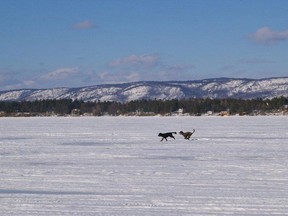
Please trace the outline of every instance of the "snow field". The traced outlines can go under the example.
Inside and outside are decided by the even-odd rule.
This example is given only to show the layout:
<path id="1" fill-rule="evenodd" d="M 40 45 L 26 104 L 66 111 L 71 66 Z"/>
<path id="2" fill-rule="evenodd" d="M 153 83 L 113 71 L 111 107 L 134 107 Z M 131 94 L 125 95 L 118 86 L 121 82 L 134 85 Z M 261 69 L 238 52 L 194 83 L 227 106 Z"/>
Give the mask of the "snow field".
<path id="1" fill-rule="evenodd" d="M 47 117 L 32 118 L 0 118 L 0 215 L 84 215 L 215 215 L 288 215 L 288 134 L 287 117 L 70 117 Z M 175 135 L 176 140 L 163 141 L 157 136 L 159 132 L 182 131 L 192 130 L 193 128 L 197 130 L 190 141 L 184 140 L 180 134 Z"/>

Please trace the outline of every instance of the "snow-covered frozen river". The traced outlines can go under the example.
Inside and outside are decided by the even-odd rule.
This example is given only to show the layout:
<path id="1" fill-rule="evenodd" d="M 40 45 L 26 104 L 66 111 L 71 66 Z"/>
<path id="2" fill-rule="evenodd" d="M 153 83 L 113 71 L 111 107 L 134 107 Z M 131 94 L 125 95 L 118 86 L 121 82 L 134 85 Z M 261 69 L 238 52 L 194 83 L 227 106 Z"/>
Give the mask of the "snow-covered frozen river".
<path id="1" fill-rule="evenodd" d="M 0 215 L 40 216 L 75 215 L 87 216 L 92 215 L 139 215 L 143 216 L 180 215 L 288 215 L 288 117 L 280 117 L 66 117 L 0 118 Z M 163 141 L 156 135 L 160 132 L 193 130 L 197 129 L 191 140 L 184 140 L 180 134 L 175 135 L 176 140 Z"/>

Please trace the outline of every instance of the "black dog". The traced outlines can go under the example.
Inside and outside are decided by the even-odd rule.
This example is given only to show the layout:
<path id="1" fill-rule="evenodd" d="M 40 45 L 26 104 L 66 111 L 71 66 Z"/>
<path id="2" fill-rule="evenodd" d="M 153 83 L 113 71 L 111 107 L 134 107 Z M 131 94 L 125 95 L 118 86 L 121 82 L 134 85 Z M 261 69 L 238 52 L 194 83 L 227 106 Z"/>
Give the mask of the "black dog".
<path id="1" fill-rule="evenodd" d="M 165 139 L 167 142 L 167 137 L 170 137 L 174 139 L 175 141 L 175 136 L 174 138 L 173 134 L 178 134 L 175 132 L 170 132 L 166 133 L 159 133 L 158 136 L 162 137 L 162 138 L 161 142 L 162 141 Z"/>
<path id="2" fill-rule="evenodd" d="M 194 128 L 192 132 L 186 132 L 180 131 L 179 134 L 183 135 L 184 139 L 188 139 L 189 140 L 191 136 L 192 136 L 195 131 L 195 130 Z"/>

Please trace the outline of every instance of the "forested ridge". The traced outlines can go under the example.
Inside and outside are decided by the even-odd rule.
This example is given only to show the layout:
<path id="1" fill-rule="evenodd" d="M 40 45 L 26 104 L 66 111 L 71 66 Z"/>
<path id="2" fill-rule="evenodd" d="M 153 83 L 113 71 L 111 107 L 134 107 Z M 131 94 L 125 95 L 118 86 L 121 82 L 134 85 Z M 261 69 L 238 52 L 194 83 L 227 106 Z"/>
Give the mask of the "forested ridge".
<path id="1" fill-rule="evenodd" d="M 239 115 L 262 114 L 280 111 L 287 112 L 288 98 L 286 97 L 278 97 L 280 98 L 266 99 L 260 99 L 262 98 L 248 100 L 240 99 L 211 99 L 207 98 L 203 99 L 163 100 L 150 100 L 132 101 L 125 103 L 114 102 L 110 101 L 104 102 L 87 102 L 69 99 L 53 100 L 22 101 L 22 102 L 5 101 L 0 102 L 0 108 L 1 116 L 13 116 L 16 114 L 20 115 L 25 113 L 27 115 L 67 115 L 71 114 L 78 115 L 87 114 L 96 116 L 109 115 L 165 115 L 177 112 L 180 108 L 182 113 L 193 115 L 200 115 L 208 113 L 219 113 L 225 111 L 232 115 L 239 114 Z"/>

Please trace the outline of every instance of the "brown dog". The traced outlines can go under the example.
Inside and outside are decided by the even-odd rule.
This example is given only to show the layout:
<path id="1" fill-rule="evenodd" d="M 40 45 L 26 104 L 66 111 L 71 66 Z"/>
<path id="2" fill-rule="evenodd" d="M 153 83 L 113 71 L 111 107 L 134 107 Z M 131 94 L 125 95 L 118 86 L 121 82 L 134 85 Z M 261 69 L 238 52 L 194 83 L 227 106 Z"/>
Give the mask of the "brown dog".
<path id="1" fill-rule="evenodd" d="M 174 138 L 173 134 L 178 134 L 175 132 L 170 132 L 166 133 L 159 133 L 158 136 L 162 137 L 162 138 L 161 142 L 162 141 L 165 139 L 167 142 L 167 137 L 170 137 L 174 139 L 175 141 L 175 136 Z"/>
<path id="2" fill-rule="evenodd" d="M 180 131 L 179 134 L 183 135 L 184 139 L 185 139 L 189 140 L 191 136 L 192 136 L 195 131 L 195 130 L 194 128 L 192 132 L 186 132 Z"/>

